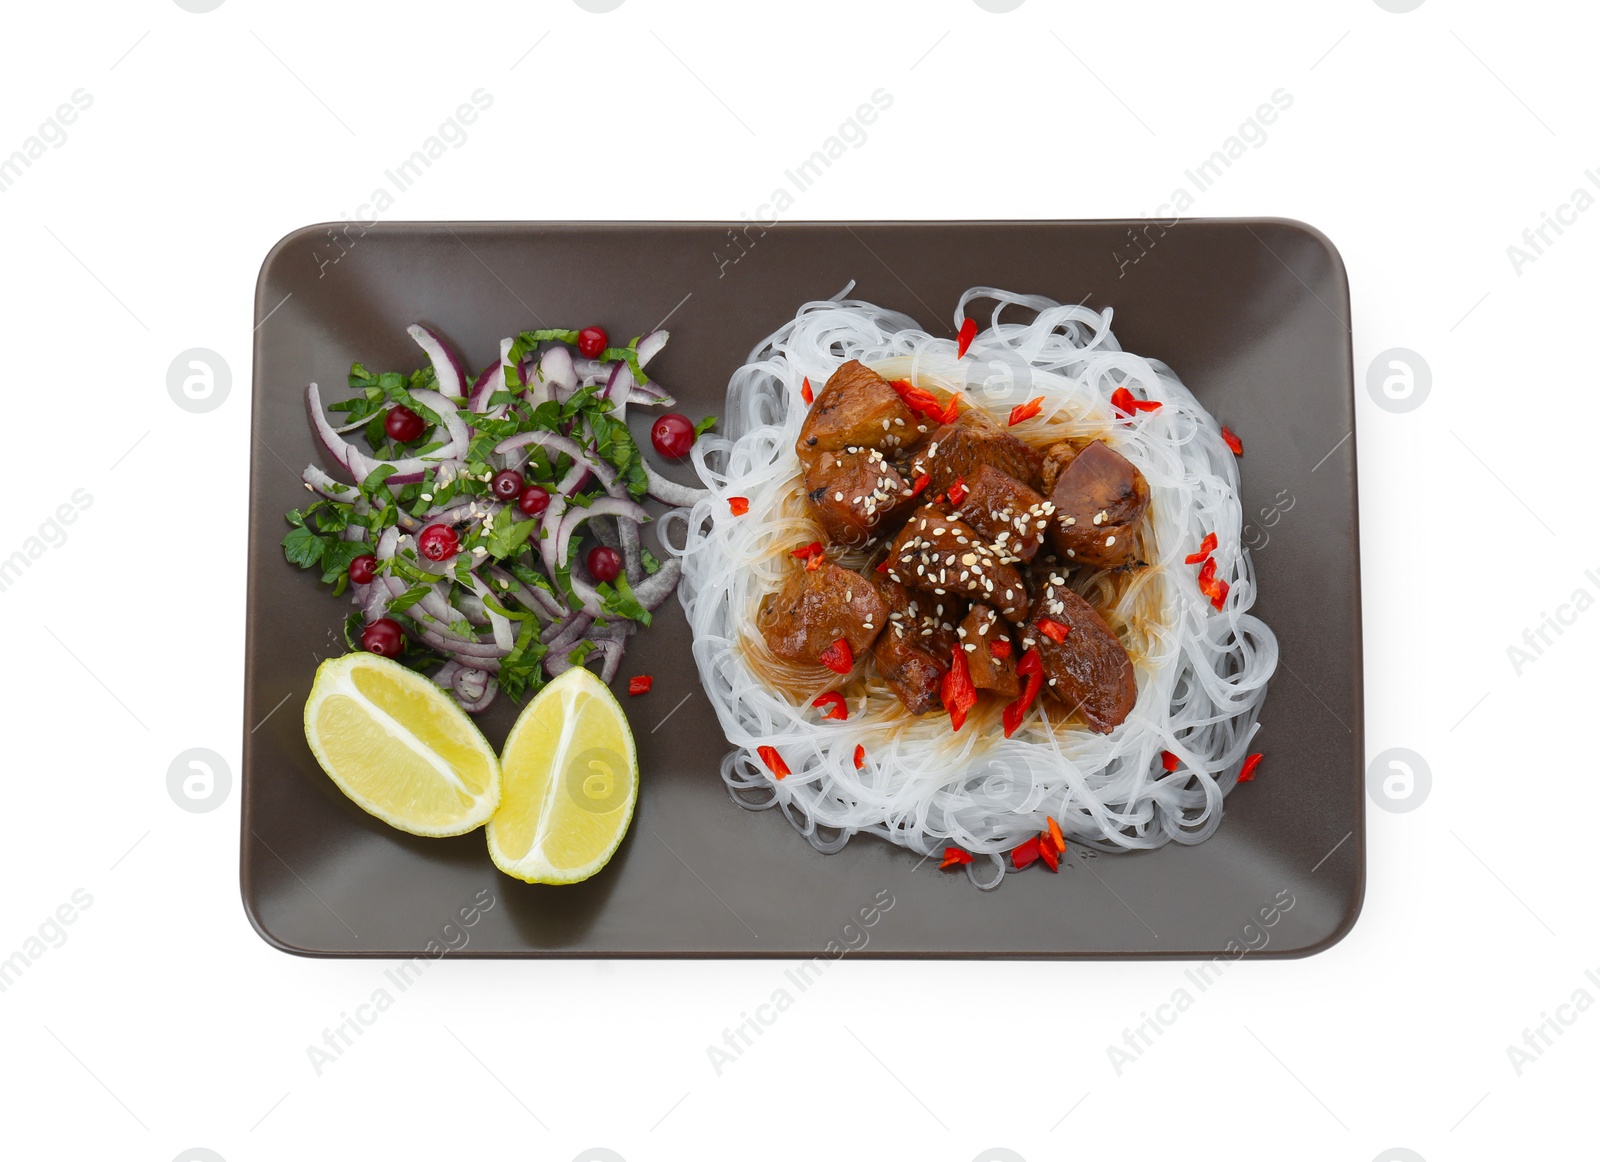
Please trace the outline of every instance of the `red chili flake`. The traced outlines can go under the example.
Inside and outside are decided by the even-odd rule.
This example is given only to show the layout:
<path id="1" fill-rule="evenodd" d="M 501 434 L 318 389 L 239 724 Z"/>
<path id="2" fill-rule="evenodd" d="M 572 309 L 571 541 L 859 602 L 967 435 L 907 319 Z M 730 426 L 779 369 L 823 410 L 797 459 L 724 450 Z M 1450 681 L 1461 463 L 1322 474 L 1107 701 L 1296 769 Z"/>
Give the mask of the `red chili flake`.
<path id="1" fill-rule="evenodd" d="M 991 656 L 997 659 L 1004 659 L 1010 657 L 1012 652 L 1012 647 L 1009 640 L 994 640 L 989 643 Z"/>
<path id="2" fill-rule="evenodd" d="M 1221 428 L 1221 434 L 1225 443 L 1236 456 L 1243 456 L 1242 440 L 1225 425 Z"/>
<path id="3" fill-rule="evenodd" d="M 736 516 L 741 516 L 746 514 L 749 509 L 749 499 L 741 496 L 729 497 L 728 502 L 731 513 Z"/>
<path id="4" fill-rule="evenodd" d="M 1048 618 L 1039 618 L 1038 627 L 1043 634 L 1058 644 L 1063 643 L 1070 631 L 1070 627 Z"/>
<path id="5" fill-rule="evenodd" d="M 859 770 L 863 767 L 865 759 L 865 750 L 864 745 L 858 744 L 855 749 L 854 754 L 854 763 L 855 769 Z"/>
<path id="6" fill-rule="evenodd" d="M 1027 840 L 1012 850 L 1011 855 L 1013 866 L 1019 870 L 1025 868 L 1041 856 L 1041 846 L 1038 838 L 1034 837 Z"/>
<path id="7" fill-rule="evenodd" d="M 1201 540 L 1198 551 L 1185 557 L 1185 564 L 1198 564 L 1204 561 L 1217 547 L 1219 541 L 1215 532 L 1210 532 Z"/>
<path id="8" fill-rule="evenodd" d="M 814 394 L 809 381 L 809 377 L 805 377 L 802 384 L 801 395 L 803 402 L 809 406 L 814 402 Z"/>
<path id="9" fill-rule="evenodd" d="M 788 766 L 775 747 L 764 745 L 757 748 L 759 757 L 777 779 L 782 779 L 791 773 Z"/>
<path id="10" fill-rule="evenodd" d="M 1164 750 L 1161 753 L 1161 757 L 1163 769 L 1167 772 L 1173 772 L 1179 767 L 1179 758 L 1174 753 Z"/>
<path id="11" fill-rule="evenodd" d="M 824 554 L 820 551 L 807 557 L 805 565 L 806 571 L 816 572 L 825 559 Z"/>
<path id="12" fill-rule="evenodd" d="M 887 558 L 879 564 L 874 571 L 881 574 L 887 573 L 890 567 L 890 561 Z"/>
<path id="13" fill-rule="evenodd" d="M 1018 664 L 1018 673 L 1027 677 L 1025 689 L 1019 697 L 1004 708 L 1002 716 L 1004 734 L 1008 739 L 1017 730 L 1036 699 L 1043 684 L 1042 666 L 1036 649 L 1028 649 Z"/>
<path id="14" fill-rule="evenodd" d="M 1040 414 L 1044 397 L 1037 397 L 1014 407 L 1010 412 L 1008 426 L 1013 426 L 1017 424 Z"/>
<path id="15" fill-rule="evenodd" d="M 653 677 L 649 675 L 640 675 L 630 678 L 627 692 L 631 695 L 641 695 L 650 692 L 653 684 Z"/>
<path id="16" fill-rule="evenodd" d="M 1124 386 L 1120 386 L 1111 394 L 1110 401 L 1114 409 L 1126 416 L 1131 416 L 1135 410 L 1133 394 Z"/>
<path id="17" fill-rule="evenodd" d="M 968 712 L 977 701 L 977 692 L 971 678 L 965 650 L 958 643 L 952 650 L 952 663 L 941 682 L 941 698 L 949 714 L 953 731 L 959 731 L 964 724 Z"/>
<path id="18" fill-rule="evenodd" d="M 1051 837 L 1046 833 L 1042 833 L 1038 840 L 1039 856 L 1052 873 L 1058 872 L 1059 862 L 1059 856 L 1057 851 L 1052 845 Z"/>
<path id="19" fill-rule="evenodd" d="M 1230 587 L 1226 581 L 1216 577 L 1216 561 L 1214 557 L 1208 557 L 1201 567 L 1197 576 L 1198 586 L 1203 595 L 1209 598 L 1214 607 L 1221 611 Z"/>
<path id="20" fill-rule="evenodd" d="M 1214 591 L 1210 595 L 1214 608 L 1220 611 L 1223 607 L 1230 589 L 1229 582 L 1218 578 L 1215 582 Z"/>
<path id="21" fill-rule="evenodd" d="M 1250 753 L 1242 764 L 1237 782 L 1246 782 L 1253 781 L 1255 777 L 1255 772 L 1265 756 L 1261 753 Z"/>
<path id="22" fill-rule="evenodd" d="M 914 496 L 920 493 L 927 487 L 931 480 L 931 476 L 927 473 L 923 473 L 913 482 L 912 495 Z"/>
<path id="23" fill-rule="evenodd" d="M 929 391 L 916 387 L 909 380 L 901 379 L 890 382 L 900 396 L 907 407 L 915 413 L 937 417 L 941 414 L 942 409 L 936 397 Z"/>
<path id="24" fill-rule="evenodd" d="M 968 494 L 968 490 L 963 478 L 958 477 L 951 485 L 948 491 L 949 503 L 953 506 L 959 507 L 964 501 Z"/>
<path id="25" fill-rule="evenodd" d="M 853 652 L 847 639 L 841 637 L 823 650 L 818 659 L 821 664 L 839 674 L 849 674 L 853 667 Z"/>
<path id="26" fill-rule="evenodd" d="M 1050 843 L 1058 853 L 1065 853 L 1066 847 L 1064 837 L 1056 820 L 1052 817 L 1047 817 L 1048 833 Z"/>
<path id="27" fill-rule="evenodd" d="M 977 325 L 975 321 L 969 318 L 963 320 L 958 335 L 958 359 L 964 357 L 977 333 Z"/>
<path id="28" fill-rule="evenodd" d="M 946 846 L 942 861 L 939 866 L 940 870 L 953 866 L 966 865 L 974 862 L 971 854 L 958 847 Z"/>
<path id="29" fill-rule="evenodd" d="M 791 555 L 797 558 L 803 559 L 822 552 L 823 548 L 820 542 L 814 541 L 790 551 Z"/>
<path id="30" fill-rule="evenodd" d="M 959 415 L 959 405 L 963 397 L 959 392 L 951 396 L 944 410 L 938 417 L 943 424 L 950 424 L 955 422 Z"/>
<path id="31" fill-rule="evenodd" d="M 823 694 L 813 700 L 812 706 L 820 709 L 824 707 L 829 708 L 820 716 L 825 719 L 846 720 L 848 716 L 846 702 L 843 696 L 837 692 L 830 691 Z"/>

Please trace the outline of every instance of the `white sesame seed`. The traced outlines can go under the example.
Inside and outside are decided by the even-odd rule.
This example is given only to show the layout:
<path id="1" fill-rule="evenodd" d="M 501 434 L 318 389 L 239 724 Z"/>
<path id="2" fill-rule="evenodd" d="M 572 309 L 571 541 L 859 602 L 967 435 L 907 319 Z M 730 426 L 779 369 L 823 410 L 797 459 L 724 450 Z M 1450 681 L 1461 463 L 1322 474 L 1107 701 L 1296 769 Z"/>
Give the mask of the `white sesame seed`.
<path id="1" fill-rule="evenodd" d="M 844 500 L 844 496 L 842 492 L 835 491 L 834 496 L 834 500 L 837 502 L 841 502 Z"/>
<path id="2" fill-rule="evenodd" d="M 1116 540 L 1115 536 L 1108 536 L 1105 541 L 1105 545 L 1108 547 L 1115 545 Z"/>

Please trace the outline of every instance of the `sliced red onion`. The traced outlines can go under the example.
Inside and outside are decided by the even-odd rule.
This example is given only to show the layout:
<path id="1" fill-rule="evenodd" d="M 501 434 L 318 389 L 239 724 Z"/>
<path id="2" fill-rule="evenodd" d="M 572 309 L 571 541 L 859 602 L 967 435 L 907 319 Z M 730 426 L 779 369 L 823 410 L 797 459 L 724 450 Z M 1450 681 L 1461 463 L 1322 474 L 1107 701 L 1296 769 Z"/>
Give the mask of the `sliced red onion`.
<path id="1" fill-rule="evenodd" d="M 709 490 L 691 488 L 661 477 L 646 460 L 643 464 L 649 483 L 648 494 L 653 497 L 675 507 L 691 507 L 709 495 Z"/>
<path id="2" fill-rule="evenodd" d="M 498 613 L 491 607 L 485 607 L 496 646 L 507 654 L 515 647 L 516 635 L 511 620 Z M 473 591 L 481 599 L 494 600 L 493 595 L 481 579 L 474 574 L 471 577 Z"/>
<path id="3" fill-rule="evenodd" d="M 442 394 L 455 401 L 460 401 L 465 397 L 466 375 L 460 362 L 438 334 L 422 324 L 418 323 L 408 327 L 408 333 L 429 357 Z"/>
<path id="4" fill-rule="evenodd" d="M 321 442 L 330 456 L 350 473 L 358 484 L 380 465 L 387 464 L 396 469 L 387 480 L 391 484 L 401 485 L 421 481 L 428 468 L 438 468 L 441 462 L 458 459 L 465 454 L 471 436 L 455 412 L 455 405 L 436 392 L 420 390 L 413 393 L 416 399 L 437 413 L 450 436 L 448 443 L 427 457 L 413 457 L 392 461 L 384 461 L 365 455 L 337 433 L 323 413 L 318 385 L 313 383 L 307 387 L 306 401 L 311 420 Z"/>
<path id="5" fill-rule="evenodd" d="M 488 670 L 463 665 L 453 677 L 453 689 L 462 708 L 470 713 L 480 713 L 494 701 L 498 687 Z"/>
<path id="6" fill-rule="evenodd" d="M 635 382 L 630 385 L 627 401 L 635 405 L 648 407 L 665 406 L 670 407 L 676 404 L 675 398 L 653 381 L 648 381 L 642 385 Z"/>
<path id="7" fill-rule="evenodd" d="M 547 347 L 540 357 L 540 397 L 536 399 L 530 389 L 529 402 L 535 405 L 549 399 L 565 402 L 577 388 L 578 380 L 570 350 L 563 345 L 555 344 Z"/>
<path id="8" fill-rule="evenodd" d="M 498 593 L 508 593 L 515 596 L 527 609 L 543 614 L 546 621 L 559 621 L 568 616 L 569 611 L 554 595 L 540 587 L 525 586 L 506 570 L 498 566 L 489 566 L 486 571 L 498 584 L 491 590 Z"/>
<path id="9" fill-rule="evenodd" d="M 639 527 L 634 521 L 618 520 L 619 550 L 622 556 L 630 585 L 635 586 L 642 582 L 646 575 L 643 565 Z"/>
<path id="10" fill-rule="evenodd" d="M 666 601 L 674 590 L 681 574 L 681 563 L 676 559 L 669 559 L 655 573 L 647 576 L 637 583 L 630 582 L 636 599 L 648 610 L 653 611 Z"/>
<path id="11" fill-rule="evenodd" d="M 578 642 L 593 623 L 594 618 L 586 613 L 579 611 L 574 613 L 565 621 L 551 627 L 541 636 L 549 651 L 553 653 L 570 649 Z"/>
<path id="12" fill-rule="evenodd" d="M 619 669 L 626 649 L 621 641 L 602 640 L 597 643 L 598 652 L 602 655 L 604 660 L 600 676 L 602 681 L 608 684 L 614 679 Z"/>
<path id="13" fill-rule="evenodd" d="M 665 346 L 670 336 L 669 331 L 658 329 L 646 334 L 639 339 L 636 346 L 636 361 L 642 370 Z"/>

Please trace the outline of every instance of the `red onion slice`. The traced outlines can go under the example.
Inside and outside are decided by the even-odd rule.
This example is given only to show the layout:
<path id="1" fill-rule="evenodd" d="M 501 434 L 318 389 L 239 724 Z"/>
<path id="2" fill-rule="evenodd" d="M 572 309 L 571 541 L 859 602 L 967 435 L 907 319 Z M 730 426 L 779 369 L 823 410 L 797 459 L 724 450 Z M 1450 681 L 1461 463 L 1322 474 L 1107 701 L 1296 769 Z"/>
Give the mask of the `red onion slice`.
<path id="1" fill-rule="evenodd" d="M 408 333 L 429 357 L 439 386 L 439 392 L 457 402 L 465 398 L 466 378 L 462 365 L 440 336 L 423 324 L 417 323 L 408 327 Z"/>

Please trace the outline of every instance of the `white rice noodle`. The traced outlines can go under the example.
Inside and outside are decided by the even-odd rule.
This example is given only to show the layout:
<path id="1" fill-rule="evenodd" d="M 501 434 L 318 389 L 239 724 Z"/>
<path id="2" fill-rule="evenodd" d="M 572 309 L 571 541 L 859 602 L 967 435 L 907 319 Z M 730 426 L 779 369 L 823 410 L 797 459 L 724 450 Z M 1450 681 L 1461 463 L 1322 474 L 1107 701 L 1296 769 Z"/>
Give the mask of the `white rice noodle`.
<path id="1" fill-rule="evenodd" d="M 957 361 L 953 339 L 932 337 L 903 315 L 843 296 L 811 303 L 757 348 L 730 380 L 722 436 L 704 435 L 693 447 L 694 464 L 711 495 L 663 522 L 662 541 L 683 560 L 679 595 L 691 626 L 699 675 L 733 749 L 721 772 L 735 800 L 749 809 L 778 808 L 819 851 L 834 851 L 863 831 L 928 856 L 955 845 L 979 856 L 967 873 L 980 888 L 999 886 L 1009 850 L 1057 820 L 1068 839 L 1108 852 L 1203 841 L 1215 831 L 1249 745 L 1279 650 L 1271 630 L 1248 612 L 1257 597 L 1254 571 L 1242 545 L 1238 466 L 1213 419 L 1165 365 L 1121 350 L 1110 328 L 1111 313 L 980 287 L 963 294 L 953 318 L 984 320 L 978 300 L 995 303 L 966 358 Z M 1120 635 L 1134 662 L 1138 693 L 1130 718 L 1106 736 L 1067 724 L 1060 705 L 1044 695 L 1013 738 L 971 722 L 957 734 L 943 713 L 912 718 L 879 678 L 850 700 L 848 721 L 821 721 L 809 700 L 830 685 L 789 695 L 762 678 L 750 659 L 768 657 L 754 621 L 758 604 L 795 566 L 789 550 L 817 536 L 804 514 L 800 466 L 793 448 L 807 410 L 800 397 L 804 377 L 818 390 L 841 363 L 855 357 L 883 374 L 961 393 L 1004 421 L 1013 406 L 1043 395 L 1041 424 L 1051 437 L 1102 437 L 1143 471 L 1153 494 L 1138 553 L 1148 564 L 1122 590 L 1080 572 L 1072 579 Z M 1231 586 L 1220 612 L 1197 588 L 1197 567 L 1183 562 L 1209 532 L 1218 534 L 1217 575 Z M 1164 406 L 1126 422 L 1112 410 L 1109 396 L 1120 386 Z M 756 755 L 759 746 L 776 746 L 793 773 L 776 780 Z M 731 515 L 730 496 L 747 497 L 748 515 Z M 1180 757 L 1177 772 L 1163 771 L 1163 749 Z M 852 760 L 858 743 L 866 748 L 861 771 Z"/>

